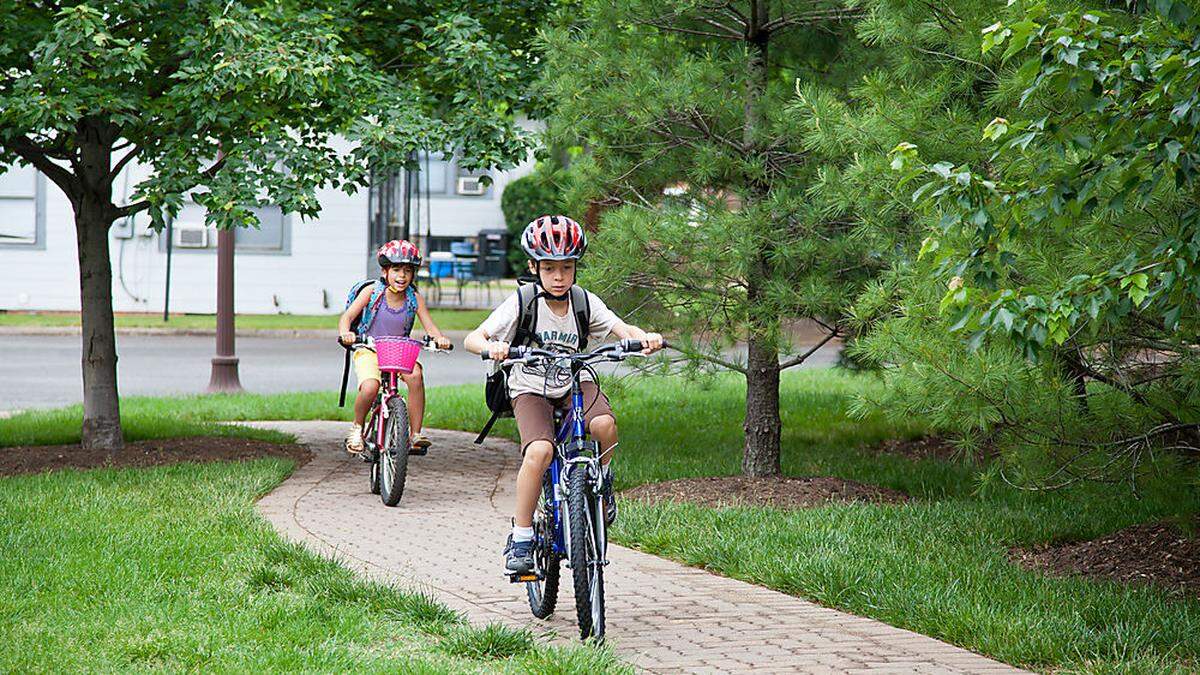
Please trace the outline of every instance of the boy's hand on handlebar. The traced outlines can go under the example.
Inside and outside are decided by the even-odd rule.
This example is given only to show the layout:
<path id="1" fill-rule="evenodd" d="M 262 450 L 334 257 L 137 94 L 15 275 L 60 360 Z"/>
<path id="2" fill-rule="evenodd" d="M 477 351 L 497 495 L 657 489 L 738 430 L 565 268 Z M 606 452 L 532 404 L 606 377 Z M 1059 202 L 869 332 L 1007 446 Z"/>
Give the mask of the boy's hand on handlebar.
<path id="1" fill-rule="evenodd" d="M 448 350 L 452 349 L 452 344 L 450 339 L 444 336 L 440 336 L 435 339 L 435 344 L 438 349 Z"/>
<path id="2" fill-rule="evenodd" d="M 509 354 L 509 343 L 502 341 L 489 341 L 486 352 L 493 361 L 503 361 L 507 359 Z"/>
<path id="3" fill-rule="evenodd" d="M 344 332 L 340 334 L 339 339 L 341 343 L 348 346 L 353 344 L 356 339 L 355 333 L 351 332 Z"/>
<path id="4" fill-rule="evenodd" d="M 653 353 L 663 348 L 665 342 L 662 335 L 657 333 L 646 333 L 644 338 L 642 339 L 643 347 L 642 353 L 648 355 Z"/>

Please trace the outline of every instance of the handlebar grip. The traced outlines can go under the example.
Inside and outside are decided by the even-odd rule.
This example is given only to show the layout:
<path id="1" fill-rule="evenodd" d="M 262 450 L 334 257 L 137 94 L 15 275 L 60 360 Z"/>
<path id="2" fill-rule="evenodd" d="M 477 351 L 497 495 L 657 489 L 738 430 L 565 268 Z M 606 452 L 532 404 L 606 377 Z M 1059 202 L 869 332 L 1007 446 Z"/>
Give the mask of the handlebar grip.
<path id="1" fill-rule="evenodd" d="M 632 339 L 625 339 L 620 341 L 620 350 L 626 352 L 639 352 L 644 349 L 644 345 L 640 340 Z"/>
<path id="2" fill-rule="evenodd" d="M 489 353 L 485 351 L 480 354 L 481 360 L 486 361 L 492 360 L 491 359 L 491 357 Z"/>

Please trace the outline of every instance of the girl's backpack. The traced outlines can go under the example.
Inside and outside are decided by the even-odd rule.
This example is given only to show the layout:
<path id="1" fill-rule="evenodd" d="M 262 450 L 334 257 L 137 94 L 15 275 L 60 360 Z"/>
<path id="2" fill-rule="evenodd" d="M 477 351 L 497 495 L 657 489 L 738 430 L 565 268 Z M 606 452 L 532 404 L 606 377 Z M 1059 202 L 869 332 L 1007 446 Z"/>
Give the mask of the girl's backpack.
<path id="1" fill-rule="evenodd" d="M 533 283 L 518 286 L 518 317 L 515 331 L 509 346 L 527 346 L 531 344 L 542 346 L 542 342 L 536 333 L 538 306 L 537 300 L 540 294 L 540 287 Z M 485 385 L 485 401 L 492 415 L 475 440 L 475 444 L 482 444 L 498 418 L 512 416 L 512 407 L 507 384 L 507 378 L 512 366 L 495 368 L 488 376 Z M 579 337 L 578 350 L 582 352 L 587 348 L 590 325 L 590 301 L 586 292 L 579 286 L 573 285 L 569 291 Z"/>

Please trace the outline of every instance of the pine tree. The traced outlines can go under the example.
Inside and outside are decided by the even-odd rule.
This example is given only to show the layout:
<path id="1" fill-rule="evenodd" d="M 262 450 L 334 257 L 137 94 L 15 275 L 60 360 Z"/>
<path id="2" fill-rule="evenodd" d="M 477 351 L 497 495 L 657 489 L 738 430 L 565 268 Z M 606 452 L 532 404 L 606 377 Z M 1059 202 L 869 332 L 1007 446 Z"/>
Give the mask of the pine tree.
<path id="1" fill-rule="evenodd" d="M 788 328 L 803 318 L 822 328 L 817 347 L 839 335 L 839 314 L 863 283 L 884 262 L 854 237 L 854 226 L 809 193 L 821 181 L 823 154 L 805 144 L 807 116 L 803 101 L 844 92 L 861 70 L 867 53 L 852 35 L 852 21 L 864 14 L 848 3 L 822 0 L 718 2 L 588 0 L 548 36 L 544 90 L 553 142 L 581 144 L 588 151 L 573 167 L 568 202 L 606 205 L 588 264 L 590 278 L 645 325 L 680 335 L 682 349 L 692 363 L 741 372 L 747 385 L 743 472 L 754 477 L 780 473 L 779 373 L 804 362 L 816 348 L 790 345 Z M 729 356 L 731 345 L 745 342 L 746 358 Z"/>

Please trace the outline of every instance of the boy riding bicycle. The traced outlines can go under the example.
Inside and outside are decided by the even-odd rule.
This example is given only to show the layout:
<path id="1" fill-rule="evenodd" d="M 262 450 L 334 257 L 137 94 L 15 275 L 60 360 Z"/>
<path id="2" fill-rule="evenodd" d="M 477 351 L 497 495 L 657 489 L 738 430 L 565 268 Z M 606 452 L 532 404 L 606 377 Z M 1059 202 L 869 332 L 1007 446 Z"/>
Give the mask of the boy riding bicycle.
<path id="1" fill-rule="evenodd" d="M 416 246 L 405 240 L 394 240 L 383 245 L 376 251 L 382 277 L 373 284 L 367 284 L 340 317 L 338 329 L 342 344 L 355 344 L 356 336 L 350 325 L 362 315 L 363 319 L 358 327 L 358 333 L 373 338 L 387 336 L 409 337 L 415 318 L 419 318 L 425 331 L 435 339 L 438 348 L 447 349 L 451 344 L 434 323 L 423 298 L 414 285 L 417 270 L 423 261 Z M 358 392 L 354 406 L 354 423 L 344 442 L 347 452 L 360 455 L 364 449 L 362 430 L 366 416 L 379 392 L 381 378 L 376 352 L 361 346 L 353 354 L 354 369 L 358 383 Z M 408 407 L 411 424 L 411 446 L 419 450 L 427 449 L 431 443 L 421 432 L 425 399 L 422 367 L 418 362 L 410 374 L 400 375 L 408 390 Z"/>
<path id="2" fill-rule="evenodd" d="M 581 336 L 571 297 L 576 275 L 576 265 L 587 248 L 586 236 L 578 223 L 564 216 L 544 216 L 530 223 L 522 233 L 521 244 L 529 259 L 528 265 L 540 289 L 536 297 L 536 322 L 531 337 L 541 349 L 576 354 L 583 340 L 603 341 L 610 333 L 621 339 L 642 340 L 647 354 L 662 348 L 662 336 L 622 322 L 596 295 L 585 292 L 590 315 L 586 328 L 587 336 Z M 573 377 L 568 369 L 517 364 L 507 378 L 508 390 L 519 432 L 523 458 L 517 481 L 517 494 L 512 531 L 505 549 L 505 569 L 510 573 L 523 573 L 533 569 L 533 514 L 545 472 L 554 455 L 554 409 L 566 407 Z M 580 373 L 587 429 L 602 449 L 605 518 L 610 524 L 617 517 L 610 464 L 617 441 L 616 421 L 608 401 L 588 372 Z M 506 299 L 463 343 L 467 350 L 477 354 L 487 353 L 498 363 L 507 358 L 521 312 L 519 293 Z"/>

